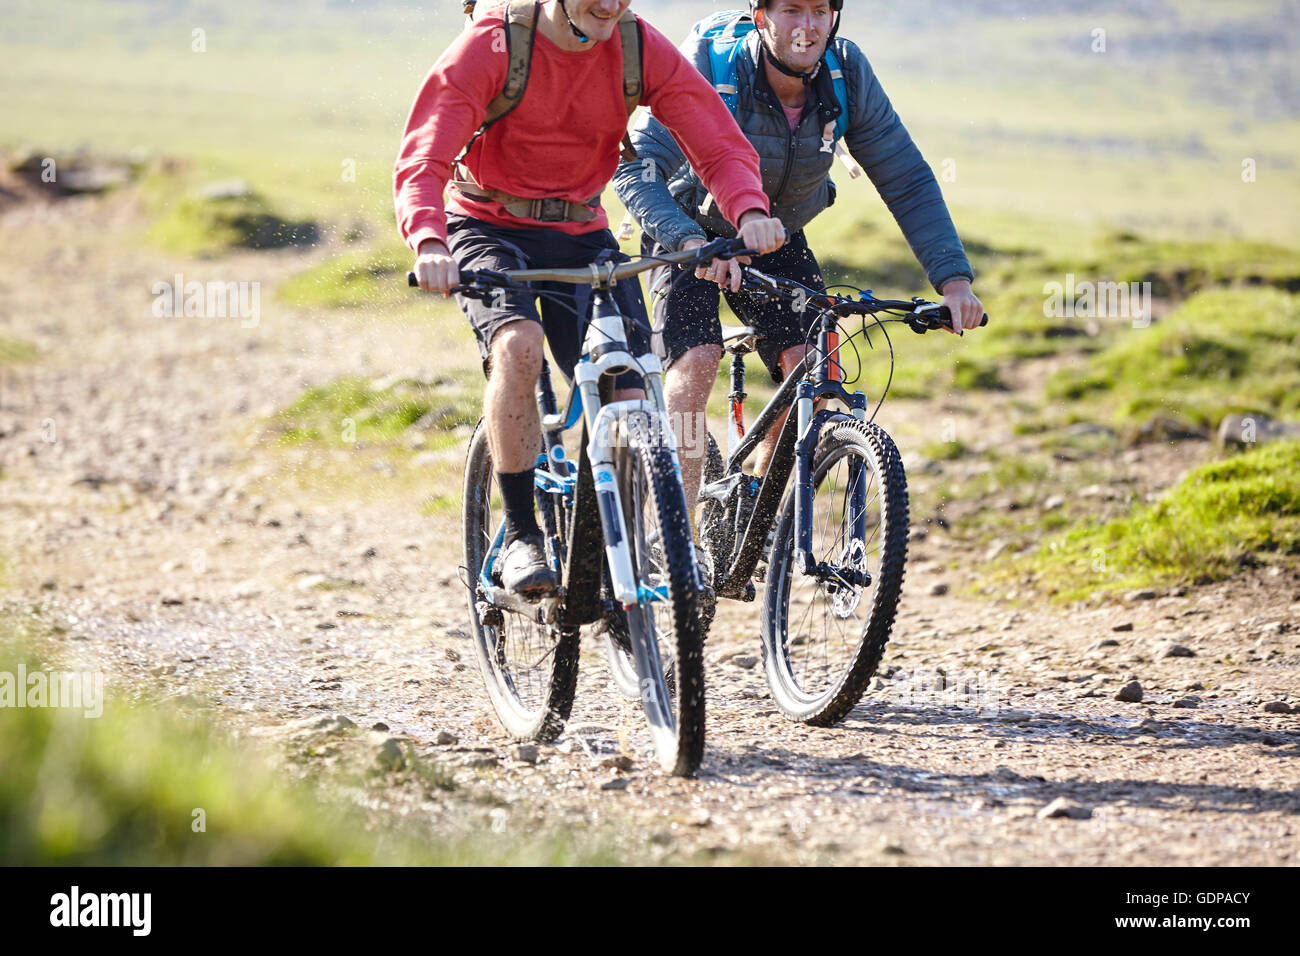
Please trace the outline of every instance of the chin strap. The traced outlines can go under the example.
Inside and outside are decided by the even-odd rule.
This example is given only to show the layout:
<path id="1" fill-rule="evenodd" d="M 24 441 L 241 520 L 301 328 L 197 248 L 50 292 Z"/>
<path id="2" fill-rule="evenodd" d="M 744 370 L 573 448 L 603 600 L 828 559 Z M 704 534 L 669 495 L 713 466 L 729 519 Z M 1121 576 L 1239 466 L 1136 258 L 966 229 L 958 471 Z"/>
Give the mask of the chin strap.
<path id="1" fill-rule="evenodd" d="M 564 0 L 559 0 L 560 7 L 573 34 L 580 42 L 585 43 L 589 42 L 590 37 L 584 33 L 577 27 L 569 16 L 565 4 Z"/>
<path id="2" fill-rule="evenodd" d="M 805 73 L 792 70 L 769 50 L 765 40 L 759 44 L 763 55 L 780 73 L 793 78 L 799 78 L 805 87 L 811 84 L 821 70 L 822 60 L 818 61 L 811 70 Z"/>

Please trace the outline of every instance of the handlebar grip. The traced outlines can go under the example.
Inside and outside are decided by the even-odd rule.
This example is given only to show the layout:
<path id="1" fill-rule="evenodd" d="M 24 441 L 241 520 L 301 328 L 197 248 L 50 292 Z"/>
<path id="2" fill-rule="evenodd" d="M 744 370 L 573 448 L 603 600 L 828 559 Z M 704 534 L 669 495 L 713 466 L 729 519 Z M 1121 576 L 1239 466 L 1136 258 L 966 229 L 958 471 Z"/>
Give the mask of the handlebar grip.
<path id="1" fill-rule="evenodd" d="M 952 318 L 950 309 L 946 306 L 942 306 L 937 310 L 940 321 L 948 328 L 952 329 Z M 987 326 L 989 322 L 989 317 L 986 312 L 982 317 L 979 327 Z"/>
<path id="2" fill-rule="evenodd" d="M 407 276 L 407 281 L 408 287 L 415 288 L 419 288 L 419 283 L 416 274 L 412 271 L 408 271 Z M 459 281 L 463 282 L 468 281 L 465 277 L 474 275 L 474 272 L 463 272 L 459 274 Z"/>

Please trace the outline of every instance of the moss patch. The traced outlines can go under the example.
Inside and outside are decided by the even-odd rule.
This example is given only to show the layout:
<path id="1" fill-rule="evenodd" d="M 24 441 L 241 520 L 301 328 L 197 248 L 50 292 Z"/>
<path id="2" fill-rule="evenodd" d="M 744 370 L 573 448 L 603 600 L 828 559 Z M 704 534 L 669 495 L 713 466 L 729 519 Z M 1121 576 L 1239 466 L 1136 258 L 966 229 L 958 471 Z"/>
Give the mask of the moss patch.
<path id="1" fill-rule="evenodd" d="M 1271 444 L 1231 459 L 1207 464 L 1191 472 L 1160 501 L 1137 508 L 1132 514 L 1097 527 L 1084 527 L 1043 544 L 1036 554 L 1011 563 L 1009 572 L 1064 600 L 1077 599 L 1096 592 L 1169 584 L 1201 584 L 1226 579 L 1242 568 L 1300 556 L 1300 441 Z"/>
<path id="2" fill-rule="evenodd" d="M 0 335 L 0 364 L 14 363 L 28 361 L 36 357 L 38 353 L 37 348 L 29 342 Z"/>
<path id="3" fill-rule="evenodd" d="M 1209 428 L 1229 413 L 1259 412 L 1282 418 L 1300 411 L 1300 297 L 1271 289 L 1218 290 L 1198 295 L 1164 321 L 1149 328 L 1127 330 L 1123 338 L 1079 367 L 1060 371 L 1048 382 L 1047 396 L 1070 404 L 1076 413 L 1086 407 L 1103 416 L 1107 410 L 1118 423 L 1144 421 L 1155 413 Z"/>

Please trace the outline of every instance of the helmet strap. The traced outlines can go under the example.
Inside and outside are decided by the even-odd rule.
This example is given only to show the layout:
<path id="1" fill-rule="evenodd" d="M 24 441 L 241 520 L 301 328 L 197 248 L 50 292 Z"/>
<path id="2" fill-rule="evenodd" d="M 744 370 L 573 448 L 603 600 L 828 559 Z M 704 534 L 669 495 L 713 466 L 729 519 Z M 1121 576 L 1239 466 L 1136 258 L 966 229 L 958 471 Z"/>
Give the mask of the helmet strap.
<path id="1" fill-rule="evenodd" d="M 763 56 L 782 74 L 794 78 L 800 79 L 805 87 L 809 86 L 821 70 L 822 60 L 818 61 L 809 72 L 799 72 L 791 69 L 772 53 L 760 32 L 760 49 Z"/>
<path id="2" fill-rule="evenodd" d="M 564 15 L 569 27 L 573 34 L 580 42 L 585 43 L 590 42 L 590 37 L 580 30 L 575 24 L 568 14 L 565 0 L 559 0 L 559 5 Z"/>

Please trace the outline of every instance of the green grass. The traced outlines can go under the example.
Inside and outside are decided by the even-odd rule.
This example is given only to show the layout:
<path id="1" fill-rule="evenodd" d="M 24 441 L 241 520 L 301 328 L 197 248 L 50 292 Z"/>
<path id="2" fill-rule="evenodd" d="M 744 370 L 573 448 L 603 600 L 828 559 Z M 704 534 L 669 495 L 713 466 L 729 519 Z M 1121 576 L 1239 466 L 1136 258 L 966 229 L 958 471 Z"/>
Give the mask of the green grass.
<path id="1" fill-rule="evenodd" d="M 922 455 L 929 459 L 939 461 L 949 461 L 959 459 L 971 450 L 962 441 L 954 440 L 955 441 L 929 443 L 920 449 Z"/>
<path id="2" fill-rule="evenodd" d="M 279 297 L 289 304 L 300 307 L 327 308 L 351 308 L 365 306 L 387 306 L 410 302 L 413 295 L 404 281 L 404 274 L 411 266 L 413 255 L 400 241 L 393 228 L 391 238 L 370 248 L 348 251 L 332 257 L 300 273 L 281 285 L 278 290 Z"/>
<path id="3" fill-rule="evenodd" d="M 574 838 L 570 834 L 494 836 L 470 797 L 460 795 L 445 768 L 409 753 L 400 766 L 386 773 L 371 764 L 352 783 L 372 793 L 367 806 L 384 799 L 449 802 L 467 821 L 449 837 L 437 837 L 413 823 L 398 823 L 376 833 L 362 809 L 329 797 L 308 781 L 295 782 L 262 753 L 239 746 L 207 720 L 166 706 L 130 706 L 110 698 L 99 718 L 86 718 L 81 710 L 25 707 L 0 709 L 0 856 L 8 865 L 418 865 L 611 863 L 616 859 L 599 837 Z M 0 669 L 15 674 L 19 660 L 26 660 L 29 675 L 38 668 L 34 660 L 12 643 L 0 644 Z M 320 764 L 310 749 L 297 759 Z"/>
<path id="4" fill-rule="evenodd" d="M 1104 234 L 1094 245 L 1091 254 L 1073 259 L 1056 260 L 1051 264 L 1059 273 L 1072 272 L 1081 277 L 1103 278 L 1121 282 L 1151 282 L 1153 296 L 1183 299 L 1198 291 L 1228 284 L 1270 285 L 1289 291 L 1300 291 L 1300 258 L 1295 250 L 1271 243 L 1233 239 L 1206 241 L 1143 238 L 1130 230 Z"/>
<path id="5" fill-rule="evenodd" d="M 29 361 L 35 358 L 39 353 L 35 346 L 25 341 L 0 335 L 0 364 L 15 363 Z"/>
<path id="6" fill-rule="evenodd" d="M 1062 600 L 1076 600 L 1098 592 L 1177 584 L 1204 584 L 1229 578 L 1245 567 L 1276 561 L 1295 561 L 1300 552 L 1300 441 L 1273 443 L 1229 459 L 1204 465 L 1190 473 L 1158 502 L 1138 507 L 1131 515 L 1098 526 L 1085 526 L 1044 543 L 1036 554 L 1007 564 L 1005 576 L 1019 578 Z"/>
<path id="7" fill-rule="evenodd" d="M 461 377 L 442 377 L 429 384 L 402 379 L 394 382 L 377 382 L 354 376 L 344 377 L 310 389 L 276 416 L 275 423 L 281 443 L 292 444 L 310 441 L 341 445 L 357 442 L 388 443 L 397 440 L 414 424 L 427 416 L 432 416 L 425 424 L 433 448 L 442 447 L 460 440 L 451 432 L 454 428 L 475 424 L 480 414 L 482 387 L 467 374 Z"/>
<path id="8" fill-rule="evenodd" d="M 311 221 L 290 221 L 278 213 L 266 197 L 254 191 L 247 195 L 224 198 L 203 198 L 193 195 L 173 196 L 160 206 L 158 217 L 147 233 L 151 241 L 174 254 L 211 258 L 234 248 L 271 249 L 312 244 L 319 239 L 319 227 Z"/>
<path id="9" fill-rule="evenodd" d="M 1088 412 L 1123 423 L 1141 422 L 1156 413 L 1204 427 L 1214 427 L 1226 414 L 1256 412 L 1282 417 L 1300 412 L 1300 297 L 1272 289 L 1251 288 L 1213 291 L 1197 295 L 1165 320 L 1145 329 L 1127 329 L 1115 344 L 1078 367 L 1061 370 L 1048 382 L 1047 395 L 1077 413 Z"/>

